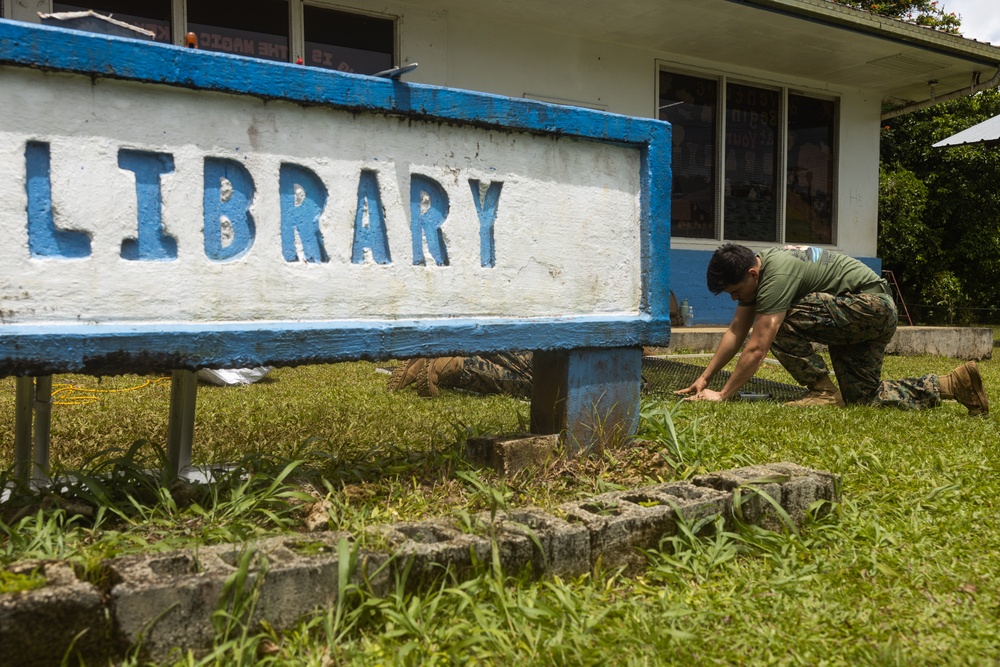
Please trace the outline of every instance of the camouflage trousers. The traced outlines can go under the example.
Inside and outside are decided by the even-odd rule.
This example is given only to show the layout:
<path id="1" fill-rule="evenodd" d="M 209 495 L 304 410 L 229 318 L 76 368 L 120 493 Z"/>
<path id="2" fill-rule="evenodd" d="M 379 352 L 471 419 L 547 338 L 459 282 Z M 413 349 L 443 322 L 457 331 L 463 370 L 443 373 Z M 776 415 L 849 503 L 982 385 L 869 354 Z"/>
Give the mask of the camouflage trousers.
<path id="1" fill-rule="evenodd" d="M 532 393 L 532 356 L 530 352 L 519 353 L 507 352 L 499 352 L 467 357 L 463 358 L 463 367 L 458 376 L 442 384 L 448 386 L 484 394 L 506 394 L 522 398 L 530 398 Z"/>
<path id="2" fill-rule="evenodd" d="M 881 380 L 881 373 L 885 350 L 895 331 L 897 322 L 896 306 L 889 294 L 850 294 L 837 296 L 821 293 L 810 293 L 790 307 L 770 349 L 772 353 L 786 370 L 802 385 L 811 387 L 828 373 L 824 360 L 814 349 L 812 343 L 827 345 L 840 390 L 846 403 L 891 406 L 906 409 L 923 409 L 937 407 L 941 402 L 939 378 L 933 375 L 897 380 Z"/>

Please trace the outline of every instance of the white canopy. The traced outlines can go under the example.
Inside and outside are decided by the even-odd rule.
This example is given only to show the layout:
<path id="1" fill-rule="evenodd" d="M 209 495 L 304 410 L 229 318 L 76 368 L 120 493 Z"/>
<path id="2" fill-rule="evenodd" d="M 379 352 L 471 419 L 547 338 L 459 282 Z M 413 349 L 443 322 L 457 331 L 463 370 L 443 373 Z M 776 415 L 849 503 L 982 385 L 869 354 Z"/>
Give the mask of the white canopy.
<path id="1" fill-rule="evenodd" d="M 934 144 L 933 147 L 939 147 L 981 143 L 985 143 L 990 144 L 1000 142 L 1000 115 L 998 115 L 953 135 Z"/>

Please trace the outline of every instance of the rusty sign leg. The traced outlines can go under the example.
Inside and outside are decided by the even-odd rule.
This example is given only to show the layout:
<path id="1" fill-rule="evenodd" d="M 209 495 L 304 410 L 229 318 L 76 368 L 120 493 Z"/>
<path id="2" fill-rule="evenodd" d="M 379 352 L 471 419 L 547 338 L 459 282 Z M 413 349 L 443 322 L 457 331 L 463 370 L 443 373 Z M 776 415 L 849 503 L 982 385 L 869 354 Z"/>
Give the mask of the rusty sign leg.
<path id="1" fill-rule="evenodd" d="M 30 376 L 21 376 L 16 379 L 15 412 L 14 454 L 14 475 L 16 479 L 25 482 L 29 481 L 31 474 L 30 468 L 32 459 L 32 405 L 34 397 L 34 378 Z"/>

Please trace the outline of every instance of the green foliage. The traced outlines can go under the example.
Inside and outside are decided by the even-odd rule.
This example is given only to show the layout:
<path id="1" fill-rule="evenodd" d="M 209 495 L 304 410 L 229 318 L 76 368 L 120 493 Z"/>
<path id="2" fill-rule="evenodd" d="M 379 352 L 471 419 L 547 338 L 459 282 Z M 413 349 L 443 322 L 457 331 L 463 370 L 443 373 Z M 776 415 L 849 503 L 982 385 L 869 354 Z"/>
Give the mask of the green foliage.
<path id="1" fill-rule="evenodd" d="M 1000 320 L 1000 196 L 1000 151 L 995 147 L 975 145 L 933 149 L 934 143 L 966 128 L 1000 114 L 1000 91 L 990 90 L 891 119 L 882 132 L 881 153 L 879 253 L 886 268 L 892 270 L 900 282 L 907 302 L 920 320 L 936 323 L 988 322 Z"/>
<path id="2" fill-rule="evenodd" d="M 46 577 L 36 570 L 32 570 L 24 573 L 16 573 L 4 570 L 0 570 L 0 595 L 10 593 L 25 592 L 43 587 L 46 583 Z"/>
<path id="3" fill-rule="evenodd" d="M 204 655 L 178 655 L 176 665 L 412 665 L 435 664 L 683 665 L 696 664 L 853 665 L 980 665 L 1000 662 L 996 630 L 1000 573 L 1000 499 L 996 471 L 1000 465 L 1000 421 L 970 417 L 954 402 L 924 413 L 862 407 L 799 409 L 760 402 L 643 404 L 642 440 L 582 461 L 563 461 L 529 475 L 503 479 L 465 463 L 455 442 L 393 447 L 341 447 L 325 456 L 317 441 L 285 442 L 281 431 L 289 423 L 280 416 L 254 426 L 278 450 L 299 455 L 291 460 L 254 451 L 220 479 L 215 491 L 136 476 L 156 452 L 142 447 L 92 459 L 88 473 L 115 504 L 99 515 L 84 497 L 22 499 L 1 508 L 0 549 L 4 565 L 29 559 L 65 559 L 86 565 L 110 555 L 300 530 L 306 499 L 329 501 L 330 525 L 360 534 L 373 523 L 533 506 L 548 507 L 606 488 L 641 485 L 709 470 L 789 460 L 842 475 L 844 496 L 795 530 L 769 531 L 752 526 L 729 526 L 712 517 L 679 529 L 648 554 L 648 568 L 629 578 L 617 573 L 535 581 L 489 566 L 469 582 L 445 581 L 439 588 L 414 596 L 401 587 L 380 597 L 350 582 L 360 544 L 339 543 L 340 587 L 336 605 L 281 632 L 255 622 L 257 574 L 266 563 L 250 568 L 252 551 L 245 551 L 216 614 L 217 643 Z M 479 433 L 503 417 L 478 418 L 482 405 L 426 400 L 408 412 L 409 396 L 378 396 L 360 363 L 353 368 L 327 367 L 323 382 L 336 383 L 359 374 L 358 386 L 337 389 L 344 401 L 391 405 L 380 417 L 402 429 L 459 422 Z M 941 357 L 889 357 L 884 364 L 887 378 L 947 372 L 958 362 Z M 296 415 L 310 410 L 314 392 L 300 381 L 321 376 L 289 370 L 280 381 L 297 385 L 302 394 L 279 407 Z M 1000 384 L 1000 361 L 980 363 L 988 391 Z M 359 442 L 379 441 L 378 419 L 354 433 Z M 145 407 L 133 396 L 140 422 L 160 407 L 153 394 Z M 776 381 L 789 381 L 783 370 L 767 364 L 763 372 Z M 448 410 L 448 422 L 428 420 L 422 411 Z M 227 424 L 235 420 L 220 402 L 216 414 Z M 332 430 L 318 409 L 316 427 Z M 111 471 L 121 471 L 126 482 L 118 485 Z M 751 484 L 740 497 L 760 493 Z"/>
<path id="4" fill-rule="evenodd" d="M 887 267 L 905 267 L 908 274 L 921 275 L 940 257 L 938 236 L 922 221 L 927 205 L 928 194 L 926 185 L 912 172 L 902 167 L 891 169 L 883 164 L 880 168 L 879 220 L 878 241 L 879 255 Z"/>
<path id="5" fill-rule="evenodd" d="M 961 23 L 961 18 L 953 12 L 946 11 L 942 3 L 937 0 L 834 0 L 842 4 L 870 12 L 874 14 L 908 21 L 918 25 L 928 27 L 943 32 L 954 34 L 958 34 Z"/>

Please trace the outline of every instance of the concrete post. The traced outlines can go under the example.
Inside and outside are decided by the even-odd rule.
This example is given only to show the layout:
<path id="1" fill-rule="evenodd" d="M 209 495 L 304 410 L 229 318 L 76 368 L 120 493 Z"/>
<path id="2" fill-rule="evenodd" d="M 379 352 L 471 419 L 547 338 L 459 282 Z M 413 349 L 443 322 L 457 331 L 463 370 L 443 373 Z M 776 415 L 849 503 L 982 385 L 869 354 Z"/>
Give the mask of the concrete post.
<path id="1" fill-rule="evenodd" d="M 573 455 L 606 445 L 634 434 L 638 423 L 642 357 L 642 348 L 583 348 L 565 351 L 535 351 L 533 357 L 533 393 L 531 407 L 531 431 L 537 434 L 560 434 L 568 454 Z"/>

